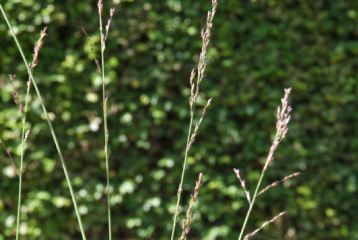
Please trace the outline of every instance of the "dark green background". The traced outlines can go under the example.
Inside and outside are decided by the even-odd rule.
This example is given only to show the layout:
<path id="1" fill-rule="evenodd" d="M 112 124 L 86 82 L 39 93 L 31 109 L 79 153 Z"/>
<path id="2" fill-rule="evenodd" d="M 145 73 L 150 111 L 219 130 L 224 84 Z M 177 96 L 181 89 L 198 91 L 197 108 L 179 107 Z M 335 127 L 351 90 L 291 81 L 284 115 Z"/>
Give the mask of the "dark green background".
<path id="1" fill-rule="evenodd" d="M 293 87 L 290 102 L 293 109 L 289 135 L 280 146 L 264 180 L 264 186 L 293 172 L 302 171 L 301 176 L 290 180 L 259 197 L 248 225 L 248 233 L 284 209 L 289 213 L 266 228 L 252 239 L 358 239 L 358 209 L 357 196 L 358 112 L 358 1 L 264 0 L 250 1 L 219 0 L 207 61 L 207 76 L 202 83 L 199 105 L 203 106 L 208 98 L 214 98 L 190 153 L 182 203 L 187 204 L 199 172 L 204 172 L 204 181 L 196 207 L 198 211 L 188 239 L 237 239 L 248 205 L 232 168 L 239 168 L 250 190 L 254 189 L 274 134 L 276 108 L 280 103 L 284 88 Z M 117 9 L 105 52 L 110 115 L 108 121 L 110 131 L 113 234 L 114 239 L 169 239 L 189 120 L 189 79 L 191 68 L 196 67 L 201 45 L 200 32 L 212 3 L 208 0 L 163 0 L 159 1 L 127 0 L 118 5 L 116 1 L 104 1 L 105 19 L 113 5 Z M 33 47 L 43 26 L 48 26 L 48 33 L 34 73 L 53 121 L 75 189 L 88 239 L 107 239 L 106 199 L 103 190 L 105 179 L 100 81 L 95 71 L 93 56 L 81 31 L 82 26 L 87 29 L 99 58 L 98 14 L 95 1 L 49 0 L 8 0 L 3 3 L 28 58 L 32 57 Z M 63 172 L 37 97 L 33 90 L 28 120 L 32 130 L 26 154 L 23 193 L 23 229 L 28 231 L 25 239 L 81 239 Z M 18 91 L 24 96 L 27 78 L 24 65 L 4 21 L 1 17 L 0 26 L 0 75 L 1 95 L 0 134 L 5 144 L 13 149 L 14 155 L 19 154 L 21 121 L 17 108 L 12 100 L 8 74 L 17 74 Z M 3 150 L 0 156 L 0 239 L 14 239 L 18 181 L 16 177 L 10 177 L 11 170 L 6 154 Z"/>

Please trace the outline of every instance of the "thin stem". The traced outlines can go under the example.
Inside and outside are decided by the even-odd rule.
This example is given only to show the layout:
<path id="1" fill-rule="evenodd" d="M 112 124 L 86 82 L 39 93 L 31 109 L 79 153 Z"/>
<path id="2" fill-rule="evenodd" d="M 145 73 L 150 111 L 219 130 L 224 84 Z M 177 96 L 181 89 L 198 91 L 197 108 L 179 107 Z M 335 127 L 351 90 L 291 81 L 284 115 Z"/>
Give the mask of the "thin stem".
<path id="1" fill-rule="evenodd" d="M 21 207 L 21 203 L 22 183 L 23 163 L 23 162 L 25 147 L 24 148 L 25 140 L 25 133 L 26 115 L 28 107 L 29 94 L 30 88 L 30 83 L 28 82 L 27 86 L 27 90 L 25 102 L 25 106 L 23 115 L 22 120 L 22 135 L 21 140 L 22 138 L 21 149 L 20 167 L 19 170 L 19 180 L 18 199 L 17 218 L 16 236 L 16 240 L 18 240 L 19 236 L 20 225 Z"/>
<path id="2" fill-rule="evenodd" d="M 188 131 L 188 135 L 187 140 L 185 153 L 183 165 L 182 170 L 181 179 L 178 192 L 178 197 L 174 215 L 172 232 L 171 239 L 172 240 L 174 239 L 175 230 L 179 208 L 180 201 L 181 197 L 183 182 L 184 182 L 185 170 L 186 165 L 187 161 L 188 154 L 190 147 L 190 143 L 191 139 L 193 122 L 195 110 L 196 102 L 194 99 L 193 105 L 190 114 L 190 122 Z M 197 85 L 198 85 L 201 78 L 201 71 L 198 71 L 197 78 Z"/>
<path id="3" fill-rule="evenodd" d="M 184 181 L 185 169 L 187 161 L 187 158 L 189 150 L 189 145 L 191 134 L 193 122 L 194 113 L 195 109 L 194 108 L 196 106 L 193 106 L 193 109 L 191 112 L 190 125 L 189 123 L 188 136 L 186 146 L 186 148 L 184 160 L 182 169 L 181 180 L 179 187 L 178 193 L 178 197 L 174 215 L 172 232 L 171 239 L 172 240 L 174 239 L 175 230 L 176 226 L 178 213 L 182 190 L 182 186 Z"/>
<path id="4" fill-rule="evenodd" d="M 247 222 L 249 218 L 257 196 L 258 192 L 259 189 L 263 178 L 266 171 L 265 167 L 264 170 L 262 172 L 256 187 L 253 197 L 251 202 L 247 213 L 242 227 L 241 230 L 238 240 L 241 240 L 243 236 L 246 226 Z M 277 131 L 274 139 L 276 140 L 279 135 L 279 132 Z M 271 153 L 270 151 L 268 158 L 270 158 Z"/>
<path id="5" fill-rule="evenodd" d="M 194 114 L 195 113 L 196 99 L 197 96 L 192 95 L 191 97 L 193 102 L 192 103 L 190 122 L 188 131 L 188 135 L 185 153 L 183 166 L 182 168 L 181 181 L 179 186 L 177 203 L 176 205 L 174 217 L 173 221 L 173 225 L 171 239 L 172 240 L 174 239 L 175 230 L 179 208 L 180 200 L 181 199 L 182 187 L 184 181 L 186 162 L 187 164 L 187 158 L 189 150 L 191 146 L 191 139 L 193 122 Z M 205 62 L 205 60 L 201 60 L 199 61 L 198 70 L 196 84 L 196 93 L 194 94 L 198 94 L 199 90 L 199 86 L 202 79 L 202 74 L 201 67 L 199 66 L 203 66 Z"/>
<path id="6" fill-rule="evenodd" d="M 38 88 L 31 70 L 24 54 L 16 36 L 10 23 L 7 17 L 1 4 L 0 5 L 0 9 L 5 20 L 11 32 L 18 49 L 23 59 L 24 63 L 26 66 L 27 70 L 35 89 L 40 101 L 43 111 L 46 116 L 47 122 L 49 127 L 60 159 L 68 185 L 72 200 L 75 210 L 83 240 L 86 240 L 86 236 L 83 227 L 81 217 L 78 210 L 77 204 L 73 190 L 71 182 L 66 166 L 58 141 L 51 122 L 49 118 L 49 116 L 45 106 L 40 92 Z"/>
<path id="7" fill-rule="evenodd" d="M 248 220 L 252 209 L 256 198 L 257 196 L 258 191 L 265 172 L 262 172 L 262 173 L 259 180 L 253 197 L 248 211 L 246 215 L 245 220 L 242 227 L 238 240 L 241 240 L 246 226 Z"/>
<path id="8" fill-rule="evenodd" d="M 108 137 L 107 116 L 107 102 L 105 92 L 105 75 L 104 62 L 105 38 L 103 34 L 103 27 L 101 14 L 99 14 L 101 45 L 101 67 L 102 79 L 103 101 L 103 106 L 104 128 L 104 132 L 105 148 L 104 146 L 105 153 L 106 167 L 107 189 L 107 194 L 108 216 L 108 222 L 109 240 L 112 240 L 111 221 L 111 216 L 110 195 L 110 187 L 109 170 L 108 141 L 109 135 Z"/>

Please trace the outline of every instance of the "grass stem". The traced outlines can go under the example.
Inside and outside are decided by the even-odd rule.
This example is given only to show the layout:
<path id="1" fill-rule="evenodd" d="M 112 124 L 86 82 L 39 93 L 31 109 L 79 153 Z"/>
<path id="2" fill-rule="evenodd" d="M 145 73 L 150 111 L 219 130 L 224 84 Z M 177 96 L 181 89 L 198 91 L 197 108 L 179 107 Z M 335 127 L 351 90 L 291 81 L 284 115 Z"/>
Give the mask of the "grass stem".
<path id="1" fill-rule="evenodd" d="M 202 112 L 202 115 L 198 122 L 195 126 L 194 131 L 192 131 L 194 114 L 195 112 L 196 101 L 198 97 L 199 93 L 199 88 L 200 84 L 205 76 L 204 71 L 205 73 L 206 66 L 205 62 L 206 58 L 207 48 L 209 44 L 212 25 L 213 19 L 215 15 L 217 6 L 217 0 L 212 0 L 212 11 L 209 11 L 206 22 L 206 30 L 202 29 L 201 33 L 202 41 L 202 48 L 197 69 L 197 77 L 196 84 L 192 82 L 195 77 L 195 70 L 193 69 L 191 73 L 190 79 L 191 95 L 189 98 L 190 112 L 190 120 L 184 159 L 182 170 L 181 179 L 177 195 L 177 201 L 174 214 L 173 221 L 173 225 L 171 237 L 171 240 L 173 240 L 175 235 L 175 231 L 177 220 L 179 213 L 179 208 L 182 190 L 185 174 L 186 167 L 187 163 L 188 153 L 197 133 L 199 127 L 204 117 L 206 109 L 208 108 L 212 99 L 209 99 Z"/>
<path id="2" fill-rule="evenodd" d="M 262 173 L 259 180 L 257 185 L 252 199 L 247 213 L 241 230 L 238 240 L 241 240 L 246 227 L 247 222 L 249 218 L 257 196 L 258 191 L 260 187 L 265 172 L 262 172 Z"/>
<path id="3" fill-rule="evenodd" d="M 105 73 L 104 60 L 105 42 L 106 38 L 104 34 L 103 33 L 102 10 L 103 4 L 102 6 L 102 1 L 100 0 L 98 4 L 99 10 L 99 17 L 101 45 L 101 69 L 102 87 L 103 107 L 104 129 L 104 145 L 105 156 L 106 166 L 107 192 L 108 224 L 109 240 L 112 240 L 111 219 L 110 193 L 110 189 L 109 168 L 109 154 L 108 145 L 109 135 L 107 123 L 107 110 L 108 98 L 106 97 L 105 82 Z M 107 32 L 106 36 L 108 34 L 108 30 L 107 28 Z"/>
<path id="4" fill-rule="evenodd" d="M 86 240 L 86 236 L 83 227 L 81 217 L 78 210 L 77 204 L 74 193 L 69 175 L 67 169 L 63 156 L 62 152 L 59 145 L 54 129 L 51 122 L 46 108 L 40 92 L 28 63 L 25 56 L 23 52 L 20 44 L 8 19 L 4 10 L 2 6 L 2 4 L 0 4 L 0 9 L 5 20 L 12 34 L 14 40 L 26 66 L 27 70 L 35 89 L 38 96 L 44 113 L 46 117 L 47 121 L 49 127 L 60 159 L 64 172 L 74 206 L 75 210 L 83 240 Z"/>
<path id="5" fill-rule="evenodd" d="M 25 147 L 25 131 L 26 119 L 26 115 L 28 107 L 29 94 L 30 88 L 30 82 L 27 83 L 27 88 L 24 111 L 22 119 L 22 123 L 21 150 L 20 164 L 19 171 L 19 180 L 18 199 L 17 215 L 16 234 L 16 240 L 20 239 L 19 238 L 20 227 L 21 209 L 21 202 L 22 184 L 23 164 L 24 155 Z"/>
<path id="6" fill-rule="evenodd" d="M 181 196 L 182 190 L 182 186 L 184 181 L 185 171 L 187 160 L 189 150 L 189 146 L 192 129 L 194 114 L 195 108 L 193 107 L 191 114 L 190 122 L 188 132 L 188 136 L 187 140 L 185 153 L 183 165 L 182 169 L 181 180 L 179 185 L 177 202 L 176 204 L 174 216 L 173 221 L 173 227 L 172 229 L 171 240 L 175 239 L 174 238 L 175 231 L 177 220 L 177 218 L 179 214 L 179 207 Z"/>

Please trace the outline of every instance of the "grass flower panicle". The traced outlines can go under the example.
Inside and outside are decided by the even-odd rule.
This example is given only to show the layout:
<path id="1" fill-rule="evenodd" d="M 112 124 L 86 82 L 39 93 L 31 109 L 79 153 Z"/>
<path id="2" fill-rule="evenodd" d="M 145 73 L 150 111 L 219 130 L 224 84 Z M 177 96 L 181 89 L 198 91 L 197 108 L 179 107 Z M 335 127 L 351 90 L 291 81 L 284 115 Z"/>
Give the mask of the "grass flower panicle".
<path id="1" fill-rule="evenodd" d="M 64 158 L 42 96 L 34 78 L 33 69 L 38 65 L 39 53 L 43 45 L 43 41 L 46 35 L 47 26 L 42 30 L 39 38 L 35 45 L 32 62 L 28 63 L 20 44 L 8 19 L 0 3 L 0 9 L 9 28 L 14 40 L 26 66 L 29 77 L 27 84 L 27 89 L 25 103 L 23 104 L 21 100 L 21 96 L 17 91 L 15 81 L 16 75 L 9 75 L 10 79 L 10 83 L 13 90 L 12 95 L 14 102 L 18 107 L 22 117 L 21 156 L 19 167 L 17 167 L 10 148 L 7 148 L 0 138 L 0 144 L 10 158 L 13 167 L 19 178 L 19 185 L 16 230 L 16 240 L 18 240 L 20 232 L 21 210 L 22 179 L 24 162 L 25 144 L 29 138 L 31 129 L 25 129 L 26 121 L 26 114 L 28 110 L 29 93 L 32 83 L 40 101 L 42 109 L 46 117 L 49 128 L 59 156 L 71 196 L 82 237 L 82 240 L 86 240 L 86 236 L 69 175 L 67 169 Z M 177 198 L 175 206 L 171 235 L 171 240 L 174 240 L 176 228 L 180 211 L 180 203 L 183 190 L 184 180 L 186 170 L 189 151 L 194 143 L 198 134 L 201 124 L 212 101 L 212 98 L 207 99 L 205 106 L 201 110 L 201 115 L 194 121 L 197 102 L 200 94 L 200 87 L 205 77 L 206 63 L 207 54 L 210 41 L 213 24 L 213 20 L 217 10 L 218 0 L 211 0 L 211 4 L 212 9 L 208 12 L 206 20 L 206 28 L 201 30 L 200 34 L 202 41 L 198 64 L 191 72 L 189 82 L 190 94 L 189 98 L 190 116 L 186 144 L 184 150 L 184 158 L 182 163 L 180 183 L 177 192 Z M 253 194 L 247 188 L 245 180 L 242 176 L 239 169 L 233 169 L 237 177 L 244 192 L 249 205 L 240 233 L 238 240 L 247 240 L 256 234 L 262 229 L 279 218 L 286 214 L 286 211 L 281 212 L 271 219 L 266 221 L 258 228 L 252 232 L 244 235 L 247 223 L 254 206 L 257 197 L 268 191 L 270 189 L 289 179 L 300 175 L 300 172 L 295 172 L 286 176 L 280 180 L 273 182 L 260 190 L 261 184 L 265 174 L 274 158 L 275 151 L 288 132 L 288 125 L 291 118 L 290 114 L 292 109 L 288 104 L 288 98 L 292 88 L 284 89 L 285 92 L 277 111 L 276 133 L 262 168 L 261 173 Z M 109 97 L 106 91 L 105 76 L 105 62 L 104 53 L 106 49 L 106 43 L 113 20 L 115 9 L 111 8 L 109 12 L 109 17 L 104 27 L 103 22 L 103 0 L 98 0 L 97 4 L 99 21 L 100 49 L 100 57 L 96 57 L 94 46 L 84 27 L 82 30 L 87 39 L 88 44 L 93 55 L 97 73 L 102 83 L 103 136 L 103 145 L 104 155 L 106 178 L 106 186 L 104 190 L 107 200 L 108 238 L 112 240 L 111 196 L 110 179 L 109 171 L 110 167 L 109 161 L 110 155 L 109 145 L 108 112 Z M 179 240 L 186 240 L 191 229 L 191 225 L 195 216 L 194 206 L 197 201 L 200 189 L 203 182 L 203 173 L 200 173 L 193 192 L 181 226 L 182 231 Z"/>
<path id="2" fill-rule="evenodd" d="M 183 220 L 182 231 L 181 237 L 178 239 L 183 240 L 187 240 L 187 236 L 190 231 L 190 225 L 193 220 L 195 215 L 195 211 L 193 211 L 193 207 L 195 203 L 199 193 L 200 188 L 202 185 L 202 178 L 203 174 L 201 173 L 200 172 L 198 181 L 196 181 L 196 183 L 193 194 L 191 194 L 191 200 L 188 208 L 186 212 L 186 218 Z"/>
<path id="3" fill-rule="evenodd" d="M 185 171 L 187 160 L 189 150 L 193 143 L 197 134 L 200 125 L 203 120 L 206 111 L 210 104 L 212 99 L 208 100 L 202 111 L 202 114 L 198 122 L 195 126 L 194 130 L 192 133 L 193 122 L 196 102 L 199 94 L 199 87 L 201 83 L 205 76 L 206 63 L 206 59 L 207 49 L 210 41 L 211 31 L 213 24 L 213 20 L 216 12 L 218 1 L 216 0 L 212 0 L 212 10 L 208 12 L 206 23 L 206 29 L 201 31 L 202 47 L 199 59 L 197 70 L 197 79 L 195 84 L 194 79 L 196 75 L 195 69 L 191 70 L 190 83 L 190 89 L 191 89 L 189 98 L 190 114 L 190 121 L 188 131 L 187 141 L 185 149 L 184 161 L 183 162 L 181 178 L 178 191 L 177 192 L 177 201 L 176 206 L 174 212 L 172 232 L 171 236 L 171 240 L 175 239 L 174 238 L 176 225 L 177 223 L 177 218 L 179 214 L 179 207 L 184 179 Z"/>
<path id="4" fill-rule="evenodd" d="M 239 174 L 239 170 L 235 169 L 234 170 L 241 183 L 242 188 L 245 192 L 249 202 L 249 208 L 246 215 L 244 222 L 242 226 L 238 240 L 242 239 L 246 226 L 247 222 L 249 218 L 255 202 L 257 196 L 265 192 L 270 188 L 277 185 L 280 182 L 285 181 L 290 178 L 299 175 L 299 173 L 294 173 L 287 176 L 280 181 L 272 183 L 259 192 L 262 180 L 267 169 L 270 163 L 273 159 L 273 156 L 277 148 L 280 143 L 285 137 L 287 133 L 288 129 L 288 124 L 291 118 L 290 113 L 292 109 L 288 104 L 288 98 L 291 91 L 291 87 L 287 89 L 284 89 L 285 93 L 283 98 L 281 100 L 282 107 L 278 107 L 277 114 L 276 130 L 276 134 L 271 146 L 259 179 L 254 193 L 251 202 L 249 199 L 249 193 L 245 187 L 245 181 L 241 179 Z M 285 212 L 282 212 L 272 219 L 264 223 L 263 226 L 256 230 L 252 233 L 245 236 L 244 239 L 247 239 L 255 234 L 264 227 L 270 223 L 274 221 L 279 217 L 285 214 Z"/>
<path id="5" fill-rule="evenodd" d="M 262 226 L 251 233 L 250 233 L 246 235 L 245 234 L 244 240 L 246 240 L 253 236 L 262 229 L 269 224 L 273 222 L 279 218 L 280 217 L 286 214 L 286 212 L 284 211 L 280 213 L 273 218 L 269 220 L 264 222 Z"/>
<path id="6" fill-rule="evenodd" d="M 262 194 L 268 190 L 272 187 L 274 187 L 278 185 L 278 184 L 287 180 L 290 178 L 298 176 L 302 173 L 299 172 L 294 172 L 296 173 L 293 173 L 289 175 L 278 181 L 276 181 L 272 183 L 267 186 L 256 195 L 258 196 Z"/>
<path id="7" fill-rule="evenodd" d="M 238 169 L 234 169 L 235 174 L 236 172 L 237 177 L 239 180 L 241 184 L 241 186 L 245 192 L 249 205 L 251 202 L 250 194 L 249 192 L 246 188 L 245 180 L 243 180 L 240 176 L 240 171 Z"/>

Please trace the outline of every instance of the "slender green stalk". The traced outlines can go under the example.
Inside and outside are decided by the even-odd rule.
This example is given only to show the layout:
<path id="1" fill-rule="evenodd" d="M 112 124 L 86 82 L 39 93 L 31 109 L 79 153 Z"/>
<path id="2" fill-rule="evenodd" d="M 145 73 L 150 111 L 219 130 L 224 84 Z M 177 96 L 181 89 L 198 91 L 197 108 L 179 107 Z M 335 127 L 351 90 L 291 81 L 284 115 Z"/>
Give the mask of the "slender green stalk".
<path id="1" fill-rule="evenodd" d="M 107 104 L 108 99 L 106 98 L 105 87 L 105 77 L 104 60 L 105 42 L 106 38 L 103 33 L 103 29 L 102 16 L 101 14 L 102 10 L 102 4 L 100 0 L 99 2 L 99 20 L 100 26 L 101 48 L 101 71 L 103 98 L 103 107 L 104 129 L 104 140 L 105 144 L 104 148 L 105 152 L 106 170 L 107 188 L 108 221 L 109 240 L 112 240 L 111 219 L 110 193 L 110 189 L 109 168 L 109 157 L 108 144 L 109 136 L 107 124 Z M 108 30 L 107 28 L 107 32 L 106 36 L 108 34 Z"/>
<path id="2" fill-rule="evenodd" d="M 241 240 L 245 229 L 246 227 L 246 225 L 251 213 L 251 211 L 255 202 L 255 200 L 257 196 L 258 191 L 260 187 L 262 180 L 264 176 L 265 172 L 263 171 L 261 175 L 255 190 L 252 200 L 250 204 L 249 209 L 247 213 L 241 230 L 238 240 Z"/>
<path id="3" fill-rule="evenodd" d="M 103 92 L 103 106 L 104 124 L 105 144 L 105 150 L 106 168 L 107 188 L 107 193 L 108 213 L 108 222 L 109 238 L 110 240 L 112 239 L 111 222 L 111 215 L 110 196 L 110 188 L 109 169 L 109 158 L 108 153 L 109 155 L 108 148 L 108 141 L 109 135 L 108 137 L 107 118 L 107 105 L 105 93 L 104 73 L 104 61 L 103 50 L 101 55 L 102 61 L 102 70 Z"/>
<path id="4" fill-rule="evenodd" d="M 190 117 L 190 122 L 188 131 L 188 135 L 185 153 L 183 165 L 182 169 L 181 180 L 179 186 L 178 193 L 178 197 L 176 206 L 173 221 L 173 225 L 171 239 L 172 240 L 174 239 L 175 229 L 177 221 L 177 218 L 179 214 L 179 206 L 181 197 L 183 182 L 184 182 L 185 170 L 187 162 L 188 153 L 192 144 L 194 141 L 199 127 L 204 117 L 206 110 L 209 106 L 211 102 L 212 99 L 209 99 L 207 103 L 204 107 L 203 110 L 202 115 L 195 127 L 194 131 L 192 131 L 193 121 L 195 111 L 195 107 L 196 99 L 193 91 L 192 93 L 190 103 L 191 108 Z M 197 79 L 197 86 L 199 85 L 202 78 L 202 75 L 199 71 Z M 194 70 L 192 73 L 191 79 L 193 78 Z"/>
<path id="5" fill-rule="evenodd" d="M 22 184 L 23 164 L 24 153 L 25 149 L 24 145 L 25 143 L 25 133 L 26 115 L 28 107 L 29 94 L 30 88 L 30 82 L 28 82 L 27 85 L 27 90 L 25 102 L 25 106 L 23 115 L 22 120 L 22 135 L 21 140 L 22 138 L 21 149 L 20 167 L 19 170 L 19 180 L 18 199 L 17 218 L 16 236 L 16 240 L 18 240 L 19 236 L 20 225 L 21 207 L 21 202 Z"/>
<path id="6" fill-rule="evenodd" d="M 189 144 L 192 130 L 193 120 L 195 108 L 193 107 L 192 111 L 191 112 L 190 125 L 189 123 L 188 135 L 187 140 L 185 153 L 183 165 L 182 170 L 181 179 L 178 191 L 178 197 L 175 210 L 173 221 L 173 227 L 172 229 L 171 240 L 175 239 L 174 238 L 175 230 L 177 221 L 177 217 L 179 213 L 179 207 L 181 196 L 182 190 L 182 186 L 184 181 L 185 169 L 187 161 L 187 158 L 189 150 Z"/>
<path id="7" fill-rule="evenodd" d="M 78 210 L 77 204 L 74 193 L 69 175 L 66 166 L 63 156 L 62 152 L 58 143 L 58 141 L 51 122 L 40 92 L 38 88 L 31 70 L 24 54 L 16 36 L 10 23 L 7 17 L 1 4 L 0 5 L 0 9 L 5 20 L 11 32 L 18 49 L 22 57 L 28 71 L 28 73 L 30 77 L 35 89 L 40 101 L 43 111 L 46 116 L 47 122 L 49 126 L 55 145 L 59 155 L 60 159 L 68 185 L 74 206 L 79 225 L 83 240 L 86 240 L 86 236 L 83 227 L 81 217 Z"/>
<path id="8" fill-rule="evenodd" d="M 23 126 L 22 133 L 21 156 L 19 174 L 19 180 L 18 199 L 17 216 L 16 235 L 16 240 L 18 240 L 19 236 L 20 224 L 21 206 L 21 200 L 22 184 L 22 180 L 23 164 L 24 146 L 24 135 L 25 123 L 24 121 Z M 27 103 L 26 104 L 27 106 Z M 26 110 L 26 107 L 25 108 Z"/>

